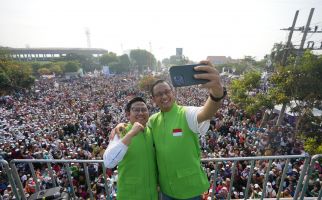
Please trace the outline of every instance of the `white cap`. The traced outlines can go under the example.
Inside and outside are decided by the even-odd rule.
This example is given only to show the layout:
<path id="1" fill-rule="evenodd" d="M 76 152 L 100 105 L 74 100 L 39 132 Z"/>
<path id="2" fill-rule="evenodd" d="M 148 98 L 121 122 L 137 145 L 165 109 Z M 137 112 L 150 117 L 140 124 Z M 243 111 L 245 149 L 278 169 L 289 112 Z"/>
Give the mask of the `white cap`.
<path id="1" fill-rule="evenodd" d="M 255 188 L 259 188 L 259 185 L 257 184 L 254 185 Z"/>

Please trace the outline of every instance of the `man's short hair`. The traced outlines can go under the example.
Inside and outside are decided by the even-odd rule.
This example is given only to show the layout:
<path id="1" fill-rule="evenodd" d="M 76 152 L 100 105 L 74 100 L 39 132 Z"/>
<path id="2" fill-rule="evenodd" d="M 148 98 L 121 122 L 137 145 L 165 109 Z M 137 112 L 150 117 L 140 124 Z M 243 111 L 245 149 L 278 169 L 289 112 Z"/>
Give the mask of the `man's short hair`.
<path id="1" fill-rule="evenodd" d="M 159 79 L 157 80 L 151 85 L 150 90 L 151 95 L 154 96 L 153 91 L 155 86 L 160 83 L 165 83 L 169 85 L 172 90 L 172 87 L 167 81 L 162 79 Z"/>
<path id="2" fill-rule="evenodd" d="M 126 112 L 130 112 L 131 107 L 133 103 L 138 102 L 142 102 L 146 104 L 146 101 L 141 97 L 135 97 L 132 99 L 126 104 L 125 109 Z"/>

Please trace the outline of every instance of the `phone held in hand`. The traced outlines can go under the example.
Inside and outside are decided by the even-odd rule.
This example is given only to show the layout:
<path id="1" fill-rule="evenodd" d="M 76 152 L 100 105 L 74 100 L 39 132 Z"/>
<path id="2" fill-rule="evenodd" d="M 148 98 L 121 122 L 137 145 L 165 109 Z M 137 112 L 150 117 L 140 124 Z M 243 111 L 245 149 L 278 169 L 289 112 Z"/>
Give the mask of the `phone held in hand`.
<path id="1" fill-rule="evenodd" d="M 180 87 L 194 85 L 203 84 L 208 82 L 210 80 L 204 79 L 196 79 L 194 78 L 194 74 L 196 74 L 207 73 L 203 71 L 198 71 L 194 70 L 194 67 L 203 65 L 205 64 L 193 64 L 191 65 L 187 65 L 173 66 L 169 69 L 172 85 L 175 87 Z"/>

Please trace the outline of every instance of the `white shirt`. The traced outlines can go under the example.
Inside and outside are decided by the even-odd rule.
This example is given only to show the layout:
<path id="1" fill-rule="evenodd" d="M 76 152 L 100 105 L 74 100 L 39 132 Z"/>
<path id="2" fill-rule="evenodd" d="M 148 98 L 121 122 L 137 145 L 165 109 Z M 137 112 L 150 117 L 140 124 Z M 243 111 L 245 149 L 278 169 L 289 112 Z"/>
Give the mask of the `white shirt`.
<path id="1" fill-rule="evenodd" d="M 116 133 L 115 136 L 108 146 L 104 153 L 103 158 L 104 164 L 106 168 L 114 168 L 123 158 L 127 151 L 128 147 L 123 143 Z M 186 110 L 186 117 L 188 124 L 189 128 L 195 133 L 197 134 L 199 133 L 203 135 L 204 133 L 205 135 L 208 130 L 210 125 L 210 120 L 207 120 L 203 122 L 199 123 L 198 123 L 197 119 L 197 115 L 200 111 L 202 107 L 185 106 Z"/>

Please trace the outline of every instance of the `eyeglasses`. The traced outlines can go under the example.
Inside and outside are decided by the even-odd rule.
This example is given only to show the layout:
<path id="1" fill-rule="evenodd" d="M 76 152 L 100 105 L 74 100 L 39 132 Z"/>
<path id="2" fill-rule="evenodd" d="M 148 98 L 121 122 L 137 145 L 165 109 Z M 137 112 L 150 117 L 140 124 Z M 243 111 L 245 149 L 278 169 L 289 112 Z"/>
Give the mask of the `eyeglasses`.
<path id="1" fill-rule="evenodd" d="M 130 109 L 135 113 L 139 113 L 140 112 L 144 113 L 148 112 L 148 109 L 144 107 L 134 107 Z"/>
<path id="2" fill-rule="evenodd" d="M 162 97 L 163 95 L 167 95 L 167 96 L 171 94 L 172 90 L 171 89 L 167 89 L 167 90 L 162 91 L 164 92 L 159 92 L 154 94 L 155 97 Z"/>

